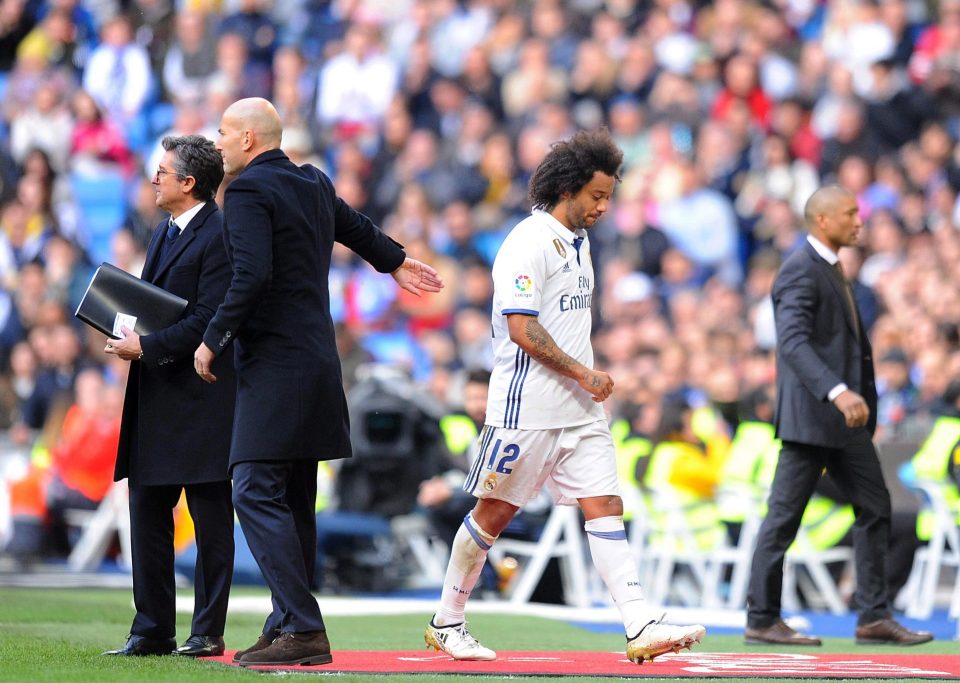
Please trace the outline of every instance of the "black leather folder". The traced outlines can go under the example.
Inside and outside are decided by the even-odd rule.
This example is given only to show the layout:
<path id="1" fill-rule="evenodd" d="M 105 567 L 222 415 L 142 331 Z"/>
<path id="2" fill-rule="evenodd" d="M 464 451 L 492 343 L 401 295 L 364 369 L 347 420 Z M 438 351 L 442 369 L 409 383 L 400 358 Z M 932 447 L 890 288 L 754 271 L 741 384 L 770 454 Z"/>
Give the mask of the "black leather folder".
<path id="1" fill-rule="evenodd" d="M 149 334 L 169 326 L 179 320 L 188 302 L 182 298 L 126 272 L 108 263 L 102 263 L 96 270 L 75 314 L 78 319 L 113 338 L 120 338 L 120 333 L 113 330 L 119 314 L 135 317 L 134 331 L 140 335 Z"/>

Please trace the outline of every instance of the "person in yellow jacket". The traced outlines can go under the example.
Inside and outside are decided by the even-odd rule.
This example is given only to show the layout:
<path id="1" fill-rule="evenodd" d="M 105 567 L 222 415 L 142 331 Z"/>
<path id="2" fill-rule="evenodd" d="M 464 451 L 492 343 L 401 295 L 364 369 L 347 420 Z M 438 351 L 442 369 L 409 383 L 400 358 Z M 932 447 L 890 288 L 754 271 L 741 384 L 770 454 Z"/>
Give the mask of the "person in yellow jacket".
<path id="1" fill-rule="evenodd" d="M 695 434 L 693 427 L 694 412 L 684 400 L 667 400 L 664 404 L 655 444 L 644 478 L 644 485 L 653 497 L 654 507 L 652 515 L 673 514 L 656 501 L 670 501 L 680 507 L 700 549 L 707 550 L 718 545 L 726 532 L 719 518 L 714 496 L 720 473 L 729 449 L 729 440 L 718 429 L 706 443 Z"/>
<path id="2" fill-rule="evenodd" d="M 946 413 L 936 418 L 927 437 L 909 462 L 909 466 L 901 470 L 901 478 L 908 487 L 916 480 L 921 480 L 938 485 L 947 504 L 957 511 L 960 521 L 960 493 L 956 485 L 960 480 L 960 405 L 960 382 L 953 382 L 947 389 L 943 397 Z M 918 516 L 916 529 L 918 538 L 925 542 L 930 539 L 934 520 L 930 510 L 922 510 Z"/>
<path id="3" fill-rule="evenodd" d="M 900 467 L 899 474 L 901 481 L 909 488 L 917 488 L 918 481 L 937 490 L 944 504 L 953 511 L 956 523 L 960 524 L 960 449 L 960 381 L 953 381 L 948 386 L 941 399 L 943 413 L 936 418 L 927 436 L 911 460 Z M 917 545 L 929 542 L 934 535 L 937 523 L 936 514 L 929 505 L 922 505 L 916 517 L 915 527 Z M 912 566 L 905 563 L 902 566 L 904 583 Z M 900 532 L 909 535 L 910 528 Z"/>

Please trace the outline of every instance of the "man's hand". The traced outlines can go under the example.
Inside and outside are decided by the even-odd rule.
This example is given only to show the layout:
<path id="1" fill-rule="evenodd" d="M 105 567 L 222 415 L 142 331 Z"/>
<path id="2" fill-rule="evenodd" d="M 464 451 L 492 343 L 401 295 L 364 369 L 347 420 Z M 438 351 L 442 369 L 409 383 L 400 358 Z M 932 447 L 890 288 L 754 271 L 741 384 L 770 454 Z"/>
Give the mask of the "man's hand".
<path id="1" fill-rule="evenodd" d="M 122 326 L 121 330 L 124 337 L 118 340 L 109 339 L 104 349 L 105 353 L 112 355 L 116 355 L 122 359 L 128 361 L 137 360 L 141 357 L 142 351 L 140 343 L 140 336 L 127 326 Z"/>
<path id="2" fill-rule="evenodd" d="M 852 428 L 866 426 L 870 413 L 870 409 L 863 397 L 849 389 L 842 392 L 834 399 L 833 403 L 844 416 L 847 426 Z"/>
<path id="3" fill-rule="evenodd" d="M 215 355 L 204 342 L 195 350 L 194 359 L 194 364 L 195 370 L 202 380 L 212 384 L 216 381 L 216 377 L 211 371 L 211 366 L 214 359 Z"/>
<path id="4" fill-rule="evenodd" d="M 424 481 L 420 483 L 417 499 L 417 503 L 424 507 L 437 507 L 444 504 L 451 498 L 453 490 L 449 483 L 442 477 L 436 476 Z"/>
<path id="5" fill-rule="evenodd" d="M 421 296 L 422 292 L 436 292 L 443 288 L 444 284 L 437 271 L 430 266 L 417 260 L 407 257 L 399 268 L 392 272 L 392 276 L 401 288 L 417 296 Z"/>
<path id="6" fill-rule="evenodd" d="M 579 385 L 591 394 L 594 402 L 600 403 L 611 395 L 614 387 L 614 382 L 608 373 L 589 369 L 578 380 Z"/>

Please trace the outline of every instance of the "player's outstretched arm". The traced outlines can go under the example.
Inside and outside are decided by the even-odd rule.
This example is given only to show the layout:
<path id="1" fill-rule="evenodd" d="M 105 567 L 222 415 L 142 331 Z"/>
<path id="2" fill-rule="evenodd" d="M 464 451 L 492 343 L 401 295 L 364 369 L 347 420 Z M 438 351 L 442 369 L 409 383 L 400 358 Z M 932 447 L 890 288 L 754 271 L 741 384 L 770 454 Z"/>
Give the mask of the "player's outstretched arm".
<path id="1" fill-rule="evenodd" d="M 545 366 L 566 377 L 576 380 L 583 389 L 592 395 L 594 402 L 601 402 L 612 394 L 614 383 L 609 374 L 586 367 L 559 348 L 550 334 L 539 322 L 535 316 L 515 313 L 507 314 L 510 337 L 525 353 Z"/>

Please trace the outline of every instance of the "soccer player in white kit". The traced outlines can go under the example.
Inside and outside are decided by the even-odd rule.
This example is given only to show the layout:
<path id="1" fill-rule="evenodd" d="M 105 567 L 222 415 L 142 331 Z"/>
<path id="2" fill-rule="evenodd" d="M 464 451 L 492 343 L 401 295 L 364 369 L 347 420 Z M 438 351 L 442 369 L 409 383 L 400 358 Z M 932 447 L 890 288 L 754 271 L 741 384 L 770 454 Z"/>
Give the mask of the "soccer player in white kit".
<path id="1" fill-rule="evenodd" d="M 427 645 L 461 660 L 494 660 L 497 653 L 483 646 L 466 630 L 465 605 L 486 561 L 487 552 L 516 512 L 546 485 L 557 504 L 578 504 L 583 512 L 591 555 L 621 614 L 627 637 L 626 656 L 637 663 L 694 645 L 706 634 L 703 626 L 675 626 L 662 623 L 662 615 L 644 600 L 624 526 L 614 447 L 601 402 L 611 395 L 615 383 L 607 373 L 593 369 L 593 353 L 590 339 L 594 275 L 587 232 L 608 209 L 623 156 L 606 131 L 583 132 L 553 146 L 528 183 L 533 212 L 510 232 L 499 250 L 493 266 L 494 296 L 492 316 L 495 358 L 485 423 L 479 438 L 479 451 L 463 487 L 479 499 L 456 534 L 442 590 L 440 605 L 424 634 Z"/>

